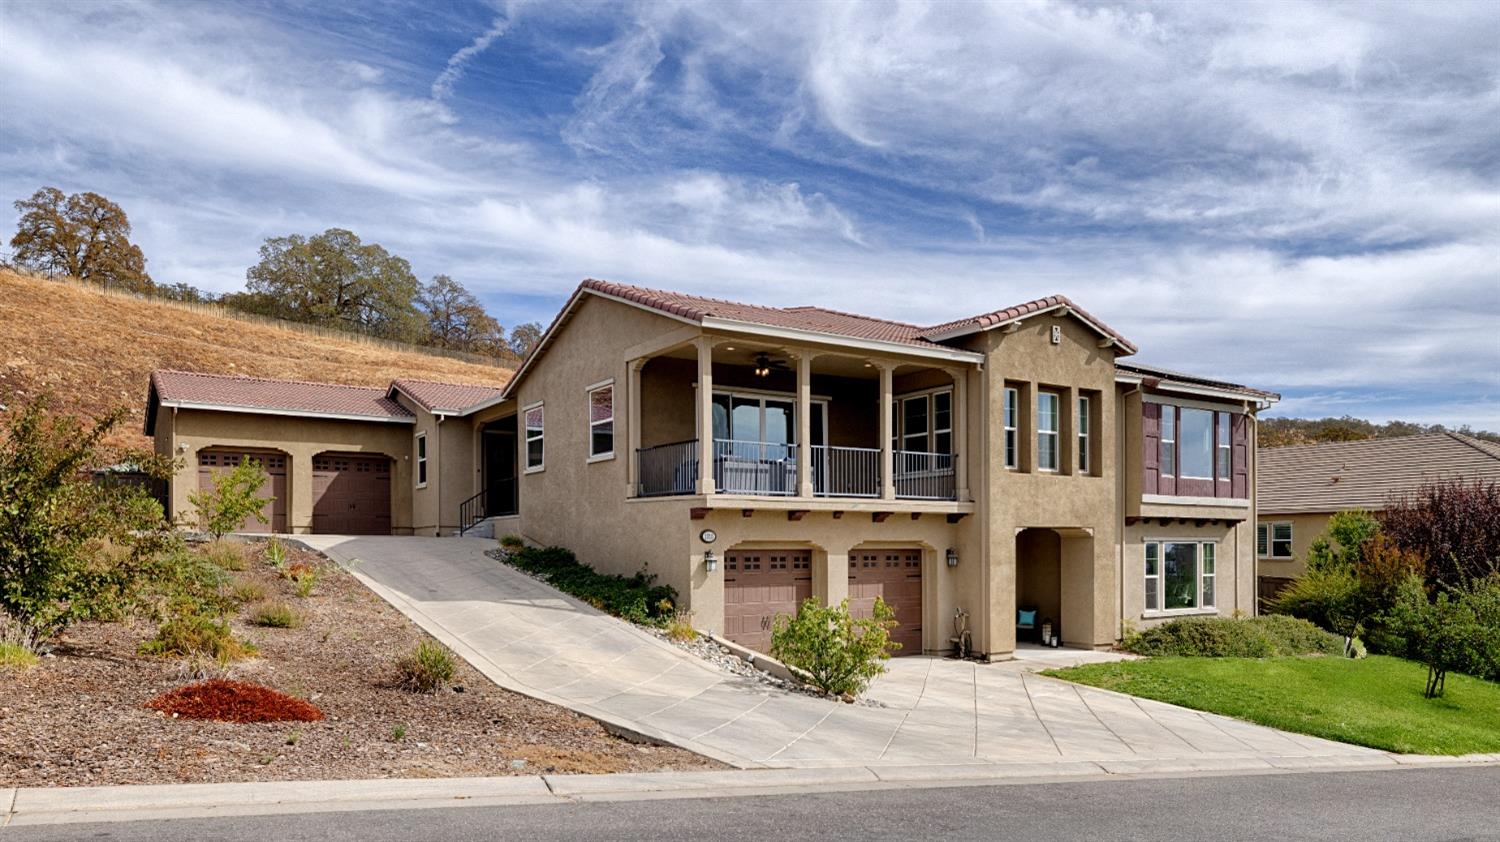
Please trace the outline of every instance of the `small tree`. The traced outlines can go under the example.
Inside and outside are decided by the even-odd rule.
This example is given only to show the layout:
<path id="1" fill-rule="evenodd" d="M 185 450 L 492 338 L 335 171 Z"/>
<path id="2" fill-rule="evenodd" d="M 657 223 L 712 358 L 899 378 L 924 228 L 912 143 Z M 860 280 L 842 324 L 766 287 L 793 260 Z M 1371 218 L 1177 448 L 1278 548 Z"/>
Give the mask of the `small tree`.
<path id="1" fill-rule="evenodd" d="M 829 694 L 852 697 L 862 692 L 873 679 L 885 671 L 884 661 L 890 657 L 890 651 L 902 647 L 889 639 L 889 631 L 897 625 L 894 610 L 877 596 L 870 618 L 854 619 L 849 612 L 847 599 L 835 607 L 822 607 L 810 598 L 800 605 L 795 616 L 777 615 L 772 634 L 772 656 L 806 673 L 811 684 Z"/>
<path id="2" fill-rule="evenodd" d="M 1354 570 L 1362 558 L 1365 544 L 1380 531 L 1380 522 L 1364 510 L 1349 510 L 1335 513 L 1330 519 L 1327 531 L 1313 540 L 1309 550 L 1307 564 L 1309 570 L 1339 569 Z"/>
<path id="3" fill-rule="evenodd" d="M 1427 483 L 1412 494 L 1393 498 L 1381 515 L 1382 530 L 1398 546 L 1421 557 L 1425 561 L 1427 582 L 1456 586 L 1500 572 L 1500 483 L 1452 479 Z"/>
<path id="4" fill-rule="evenodd" d="M 1500 677 L 1500 579 L 1495 578 L 1440 592 L 1430 600 L 1419 576 L 1411 576 L 1401 587 L 1397 604 L 1392 611 L 1393 622 L 1398 623 L 1407 642 L 1409 657 L 1426 665 L 1428 673 L 1424 694 L 1428 699 L 1440 697 L 1444 694 L 1446 674 L 1450 671 L 1462 672 L 1482 678 Z"/>
<path id="5" fill-rule="evenodd" d="M 146 260 L 140 248 L 129 240 L 131 227 L 125 212 L 117 205 L 99 194 L 88 192 L 65 195 L 54 187 L 43 187 L 28 199 L 16 201 L 13 206 L 21 213 L 16 232 L 10 242 L 17 264 L 32 269 L 53 272 L 137 292 L 151 291 L 153 284 L 145 269 Z"/>
<path id="6" fill-rule="evenodd" d="M 189 494 L 189 499 L 196 508 L 203 527 L 218 541 L 224 534 L 234 531 L 248 517 L 253 517 L 264 525 L 268 520 L 262 509 L 275 498 L 258 496 L 269 476 L 256 459 L 244 459 L 229 471 L 217 475 L 212 490 L 200 490 Z"/>
<path id="7" fill-rule="evenodd" d="M 120 409 L 89 427 L 70 417 L 54 419 L 49 415 L 46 395 L 30 401 L 13 405 L 6 415 L 8 430 L 0 450 L 0 611 L 47 639 L 77 620 L 118 615 L 131 605 L 143 585 L 162 578 L 160 566 L 177 540 L 168 528 L 160 505 L 137 487 L 127 485 L 102 485 L 89 482 L 87 472 L 111 461 L 101 442 L 125 415 Z M 126 457 L 158 476 L 169 474 L 170 464 L 150 454 L 113 454 Z"/>

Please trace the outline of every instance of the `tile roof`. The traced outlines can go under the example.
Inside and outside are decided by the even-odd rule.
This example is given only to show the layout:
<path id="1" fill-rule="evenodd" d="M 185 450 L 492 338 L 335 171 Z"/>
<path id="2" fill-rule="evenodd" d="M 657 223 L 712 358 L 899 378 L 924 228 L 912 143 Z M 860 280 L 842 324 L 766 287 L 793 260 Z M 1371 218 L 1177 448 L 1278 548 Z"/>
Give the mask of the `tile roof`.
<path id="1" fill-rule="evenodd" d="M 1169 387 L 1173 385 L 1200 386 L 1241 393 L 1250 397 L 1273 400 L 1280 400 L 1281 396 L 1277 393 L 1265 391 L 1235 383 L 1208 378 L 1135 362 L 1124 362 L 1116 361 L 1117 371 L 1157 380 L 1161 384 Z"/>
<path id="2" fill-rule="evenodd" d="M 1058 307 L 1066 307 L 1100 332 L 1119 343 L 1129 353 L 1134 353 L 1139 349 L 1122 335 L 1062 295 L 1053 295 L 1003 309 L 975 316 L 967 317 L 923 329 L 923 336 L 946 338 L 988 329 L 1037 313 Z"/>
<path id="3" fill-rule="evenodd" d="M 382 421 L 411 421 L 414 415 L 388 396 L 385 389 L 310 382 L 163 370 L 156 370 L 151 375 L 151 397 L 165 405 L 193 406 L 299 415 L 357 416 Z"/>
<path id="4" fill-rule="evenodd" d="M 397 389 L 430 412 L 445 413 L 459 413 L 473 406 L 499 397 L 503 391 L 503 387 L 447 383 L 403 378 L 392 380 L 388 395 Z"/>
<path id="5" fill-rule="evenodd" d="M 1261 513 L 1329 512 L 1355 508 L 1378 510 L 1384 507 L 1390 495 L 1409 493 L 1430 480 L 1459 477 L 1500 483 L 1500 448 L 1459 434 L 1442 433 L 1393 438 L 1280 447 L 1259 450 L 1257 503 Z"/>

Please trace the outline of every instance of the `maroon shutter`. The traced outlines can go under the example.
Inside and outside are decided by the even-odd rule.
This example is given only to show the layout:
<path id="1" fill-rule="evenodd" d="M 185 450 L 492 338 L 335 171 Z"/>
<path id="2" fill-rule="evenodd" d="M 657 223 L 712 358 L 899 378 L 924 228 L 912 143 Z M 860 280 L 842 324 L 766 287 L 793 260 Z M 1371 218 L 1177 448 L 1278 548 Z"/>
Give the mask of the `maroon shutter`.
<path id="1" fill-rule="evenodd" d="M 1232 497 L 1240 499 L 1249 499 L 1249 443 L 1248 439 L 1249 431 L 1248 416 L 1241 414 L 1232 414 L 1231 437 L 1232 467 L 1231 471 L 1232 481 Z"/>
<path id="2" fill-rule="evenodd" d="M 1142 402 L 1142 428 L 1143 434 L 1142 463 L 1143 467 L 1142 494 L 1157 494 L 1160 469 L 1159 461 L 1161 424 L 1160 417 L 1160 405 Z"/>

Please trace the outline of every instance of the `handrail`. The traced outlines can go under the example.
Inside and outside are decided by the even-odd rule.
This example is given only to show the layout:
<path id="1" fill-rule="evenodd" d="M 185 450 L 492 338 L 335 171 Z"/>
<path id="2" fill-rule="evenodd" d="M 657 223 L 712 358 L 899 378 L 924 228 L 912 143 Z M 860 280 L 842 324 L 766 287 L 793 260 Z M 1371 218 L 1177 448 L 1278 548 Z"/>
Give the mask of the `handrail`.
<path id="1" fill-rule="evenodd" d="M 459 525 L 459 536 L 463 535 L 470 529 L 486 518 L 487 508 L 485 504 L 488 492 L 486 487 L 460 504 Z"/>

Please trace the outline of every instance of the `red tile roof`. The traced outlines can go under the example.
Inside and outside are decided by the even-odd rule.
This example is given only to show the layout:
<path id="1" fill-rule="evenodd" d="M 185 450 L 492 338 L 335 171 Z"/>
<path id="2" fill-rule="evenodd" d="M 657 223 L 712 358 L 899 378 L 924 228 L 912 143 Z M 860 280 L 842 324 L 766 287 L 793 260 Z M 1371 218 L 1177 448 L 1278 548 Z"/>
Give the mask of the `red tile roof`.
<path id="1" fill-rule="evenodd" d="M 158 369 L 151 374 L 151 400 L 166 405 L 299 415 L 320 415 L 406 422 L 414 419 L 413 414 L 389 397 L 384 389 L 311 382 L 208 374 Z M 152 422 L 148 412 L 148 426 Z"/>
<path id="2" fill-rule="evenodd" d="M 1058 307 L 1065 307 L 1099 332 L 1116 341 L 1128 353 L 1135 353 L 1138 349 L 1122 335 L 1062 295 L 1053 295 L 1000 310 L 956 320 L 923 329 L 923 335 L 930 338 L 950 338 L 996 327 L 1023 317 Z"/>
<path id="3" fill-rule="evenodd" d="M 500 397 L 504 388 L 478 385 L 456 384 L 401 378 L 392 381 L 388 395 L 398 390 L 430 412 L 441 413 L 459 413 L 473 406 Z"/>

